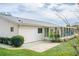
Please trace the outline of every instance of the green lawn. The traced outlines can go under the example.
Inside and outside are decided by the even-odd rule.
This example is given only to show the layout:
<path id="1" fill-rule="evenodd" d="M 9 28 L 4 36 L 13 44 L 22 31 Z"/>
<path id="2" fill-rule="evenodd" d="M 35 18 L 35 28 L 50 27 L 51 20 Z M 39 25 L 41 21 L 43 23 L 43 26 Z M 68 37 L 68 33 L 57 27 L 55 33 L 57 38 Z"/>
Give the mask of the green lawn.
<path id="1" fill-rule="evenodd" d="M 33 51 L 24 49 L 18 50 L 9 50 L 1 48 L 0 49 L 0 55 L 3 56 L 74 56 L 76 53 L 72 46 L 74 41 L 75 43 L 79 44 L 78 40 L 77 39 L 73 39 L 71 40 L 70 40 L 66 42 L 64 42 L 57 46 L 48 50 L 44 52 L 40 53 Z"/>

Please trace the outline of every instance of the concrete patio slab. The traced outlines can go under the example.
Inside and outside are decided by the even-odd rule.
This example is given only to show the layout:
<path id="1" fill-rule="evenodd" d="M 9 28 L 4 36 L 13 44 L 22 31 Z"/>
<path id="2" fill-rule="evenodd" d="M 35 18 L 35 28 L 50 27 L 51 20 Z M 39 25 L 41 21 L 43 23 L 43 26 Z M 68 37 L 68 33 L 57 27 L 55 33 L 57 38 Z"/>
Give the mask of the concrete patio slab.
<path id="1" fill-rule="evenodd" d="M 55 43 L 48 41 L 38 41 L 36 42 L 25 44 L 22 46 L 26 49 L 28 49 L 38 52 L 43 52 L 47 50 L 56 46 L 60 44 L 61 43 Z"/>
<path id="2" fill-rule="evenodd" d="M 24 44 L 19 48 L 12 47 L 7 45 L 0 44 L 0 47 L 13 50 L 20 49 L 27 49 L 32 50 L 38 52 L 43 52 L 58 45 L 61 43 L 55 43 L 48 41 L 38 41 L 36 42 L 28 43 Z"/>

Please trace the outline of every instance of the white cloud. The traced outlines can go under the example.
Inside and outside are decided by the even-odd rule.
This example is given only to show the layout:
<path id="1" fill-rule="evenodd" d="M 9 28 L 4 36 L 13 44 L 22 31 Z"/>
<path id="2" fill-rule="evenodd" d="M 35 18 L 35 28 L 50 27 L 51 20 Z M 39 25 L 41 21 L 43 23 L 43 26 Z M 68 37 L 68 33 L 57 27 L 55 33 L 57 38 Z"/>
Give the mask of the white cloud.
<path id="1" fill-rule="evenodd" d="M 73 13 L 73 12 L 70 11 L 75 11 L 76 7 L 78 9 L 75 5 L 69 5 L 60 3 L 62 4 L 51 4 L 46 8 L 45 9 L 44 4 L 38 3 L 27 3 L 25 4 L 0 4 L 0 11 L 6 11 L 10 12 L 15 16 L 23 17 L 26 18 L 30 18 L 42 21 L 52 22 L 53 23 L 54 22 L 60 24 L 64 24 L 63 20 L 58 17 L 55 13 L 55 11 L 53 8 L 51 11 L 51 8 L 56 7 L 57 11 L 58 10 L 60 11 L 56 14 L 59 14 L 61 16 L 60 12 L 61 13 L 64 14 L 67 18 L 70 23 L 72 23 L 78 21 L 76 17 Z M 73 20 L 75 21 L 70 21 Z M 74 20 L 75 19 L 77 20 Z"/>

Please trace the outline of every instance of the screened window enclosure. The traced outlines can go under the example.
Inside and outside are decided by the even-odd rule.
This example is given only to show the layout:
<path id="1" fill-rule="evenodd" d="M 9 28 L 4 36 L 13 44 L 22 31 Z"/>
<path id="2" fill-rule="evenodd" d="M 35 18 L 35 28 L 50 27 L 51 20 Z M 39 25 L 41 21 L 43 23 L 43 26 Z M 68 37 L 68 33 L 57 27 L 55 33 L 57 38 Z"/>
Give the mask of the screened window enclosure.
<path id="1" fill-rule="evenodd" d="M 61 37 L 64 37 L 74 35 L 74 30 L 76 29 L 72 28 L 62 28 L 64 27 L 60 28 L 61 32 Z"/>
<path id="2" fill-rule="evenodd" d="M 55 40 L 59 38 L 62 38 L 74 35 L 75 33 L 74 34 L 75 29 L 74 28 L 64 27 L 55 27 L 51 28 L 44 28 L 45 31 L 44 36 L 45 37 L 49 38 L 49 40 L 52 40 L 50 39 Z"/>
<path id="3" fill-rule="evenodd" d="M 55 27 L 51 28 L 44 28 L 45 32 L 44 30 L 45 34 L 44 32 L 44 37 L 46 37 L 50 39 L 56 39 L 57 37 L 58 34 L 59 36 L 59 28 Z"/>
<path id="4" fill-rule="evenodd" d="M 51 39 L 55 39 L 55 34 L 57 31 L 56 32 L 57 28 L 50 28 L 49 33 L 49 38 Z"/>

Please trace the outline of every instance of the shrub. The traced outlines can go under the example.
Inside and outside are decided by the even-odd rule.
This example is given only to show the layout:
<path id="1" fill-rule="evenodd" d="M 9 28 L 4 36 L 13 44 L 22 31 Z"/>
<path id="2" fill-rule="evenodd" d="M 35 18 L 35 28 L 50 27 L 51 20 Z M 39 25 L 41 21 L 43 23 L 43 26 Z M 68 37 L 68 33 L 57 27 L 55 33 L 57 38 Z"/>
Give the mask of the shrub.
<path id="1" fill-rule="evenodd" d="M 49 32 L 49 37 L 52 38 L 54 37 L 54 33 L 53 32 Z"/>
<path id="2" fill-rule="evenodd" d="M 51 40 L 54 42 L 60 42 L 60 38 L 59 40 L 60 35 L 58 34 L 54 34 L 53 36 L 55 37 Z"/>
<path id="3" fill-rule="evenodd" d="M 7 42 L 11 40 L 12 39 L 5 37 L 0 37 L 0 43 L 5 44 L 9 44 L 9 42 Z"/>
<path id="4" fill-rule="evenodd" d="M 7 38 L 3 37 L 5 38 L 2 38 L 2 43 L 5 44 L 7 43 Z"/>
<path id="5" fill-rule="evenodd" d="M 3 43 L 3 37 L 0 37 L 0 43 Z"/>
<path id="6" fill-rule="evenodd" d="M 54 38 L 59 38 L 61 36 L 58 34 L 53 35 L 56 37 Z"/>
<path id="7" fill-rule="evenodd" d="M 19 35 L 15 36 L 11 37 L 13 38 L 4 37 L 0 37 L 0 43 L 5 44 L 11 45 L 17 47 L 21 46 L 24 42 L 24 37 L 23 37 Z"/>
<path id="8" fill-rule="evenodd" d="M 59 40 L 60 35 L 58 34 L 53 35 L 55 36 L 55 40 L 58 42 L 60 42 L 60 38 Z"/>
<path id="9" fill-rule="evenodd" d="M 11 45 L 11 38 L 6 38 L 5 42 L 3 43 L 10 45 Z"/>
<path id="10" fill-rule="evenodd" d="M 22 45 L 24 42 L 24 37 L 19 35 L 15 36 L 14 35 L 11 39 L 11 42 L 14 47 L 18 47 Z"/>

